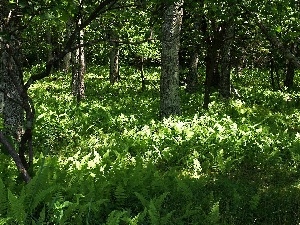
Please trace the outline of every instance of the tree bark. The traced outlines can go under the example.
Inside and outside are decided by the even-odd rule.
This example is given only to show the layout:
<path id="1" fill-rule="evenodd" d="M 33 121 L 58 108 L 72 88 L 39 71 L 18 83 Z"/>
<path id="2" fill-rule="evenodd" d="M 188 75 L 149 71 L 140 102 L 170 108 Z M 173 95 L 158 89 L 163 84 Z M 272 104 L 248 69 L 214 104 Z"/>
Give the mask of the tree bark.
<path id="1" fill-rule="evenodd" d="M 291 88 L 293 87 L 294 81 L 295 72 L 295 68 L 294 64 L 290 61 L 288 61 L 287 68 L 286 77 L 284 82 L 284 86 L 290 89 Z"/>
<path id="2" fill-rule="evenodd" d="M 22 60 L 21 45 L 19 29 L 21 22 L 21 18 L 22 14 L 18 5 L 14 8 L 9 8 L 8 5 L 2 5 L 0 22 L 1 26 L 0 28 L 2 32 L 9 34 L 7 39 L 2 38 L 0 42 L 1 55 L 0 72 L 0 90 L 2 98 L 3 129 L 0 133 L 0 142 L 10 155 L 16 164 L 25 181 L 29 183 L 30 177 L 28 170 L 32 165 L 33 158 L 32 145 L 32 133 L 34 114 L 34 107 L 30 99 L 24 86 L 22 64 Z M 26 154 L 29 159 L 26 159 Z M 3 18 L 6 18 L 5 22 Z"/>
<path id="3" fill-rule="evenodd" d="M 206 66 L 206 72 L 205 89 L 203 107 L 204 109 L 208 109 L 208 107 L 210 100 L 210 96 L 212 87 L 219 87 L 219 80 L 220 78 L 218 64 L 218 59 L 219 41 L 217 36 L 219 35 L 215 34 L 214 33 L 213 37 L 209 37 L 209 36 L 206 37 L 207 49 L 205 62 Z"/>
<path id="4" fill-rule="evenodd" d="M 231 94 L 231 80 L 230 76 L 231 70 L 231 45 L 233 34 L 233 27 L 230 23 L 224 27 L 225 31 L 225 33 L 223 41 L 223 45 L 221 49 L 220 72 L 220 83 L 219 88 L 221 96 L 225 98 L 226 99 L 230 98 Z"/>
<path id="5" fill-rule="evenodd" d="M 294 84 L 295 68 L 296 70 L 294 63 L 290 60 L 288 60 L 287 67 L 286 76 L 284 82 L 284 86 L 290 89 L 291 88 L 292 88 Z M 293 52 L 297 58 L 299 56 L 299 52 L 297 51 L 297 47 L 293 42 L 291 45 L 291 52 Z"/>
<path id="6" fill-rule="evenodd" d="M 84 98 L 85 93 L 85 89 L 84 78 L 86 65 L 85 64 L 84 46 L 83 48 L 84 40 L 83 41 L 84 36 L 84 31 L 80 30 L 77 36 L 77 40 L 76 43 L 82 47 L 77 48 L 73 54 L 73 59 L 72 80 L 72 92 L 74 97 L 76 97 L 78 103 L 79 102 Z M 80 27 L 82 23 L 81 19 L 79 19 L 77 26 L 79 26 Z"/>
<path id="7" fill-rule="evenodd" d="M 110 82 L 112 85 L 117 82 L 118 82 L 120 78 L 119 67 L 119 45 L 118 43 L 113 41 L 112 43 L 111 41 L 110 59 Z"/>
<path id="8" fill-rule="evenodd" d="M 187 92 L 192 93 L 194 93 L 198 91 L 199 87 L 198 71 L 198 67 L 199 55 L 197 51 L 198 50 L 194 50 L 194 51 L 192 54 L 191 58 L 189 71 L 187 77 L 187 86 L 186 88 Z"/>
<path id="9" fill-rule="evenodd" d="M 179 115 L 181 111 L 180 110 L 179 82 L 179 58 L 178 54 L 180 45 L 180 34 L 182 21 L 183 11 L 182 4 L 183 6 L 183 1 L 180 0 L 173 3 L 167 3 L 166 7 L 164 11 L 164 20 L 162 28 L 162 48 L 161 57 L 162 63 L 160 83 L 160 118 L 168 117 L 171 115 Z"/>

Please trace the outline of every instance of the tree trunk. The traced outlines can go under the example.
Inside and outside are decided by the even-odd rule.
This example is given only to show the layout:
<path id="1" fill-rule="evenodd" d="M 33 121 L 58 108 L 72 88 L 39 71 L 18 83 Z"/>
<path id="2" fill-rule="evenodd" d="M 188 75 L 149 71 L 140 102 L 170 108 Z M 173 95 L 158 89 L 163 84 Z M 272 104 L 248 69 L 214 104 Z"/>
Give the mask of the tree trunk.
<path id="1" fill-rule="evenodd" d="M 287 67 L 286 75 L 284 83 L 284 86 L 290 89 L 293 87 L 294 83 L 295 70 L 296 68 L 294 64 L 291 60 L 288 60 Z M 299 55 L 298 51 L 297 53 L 297 48 L 295 44 L 292 44 L 291 47 L 291 52 L 293 52 L 297 58 Z"/>
<path id="2" fill-rule="evenodd" d="M 61 68 L 61 70 L 65 73 L 69 73 L 70 69 L 70 66 L 72 58 L 72 52 L 69 52 L 64 56 L 63 61 Z M 66 25 L 66 37 L 68 37 L 68 39 L 71 35 L 71 30 L 73 26 L 72 27 L 72 22 L 69 20 Z"/>
<path id="3" fill-rule="evenodd" d="M 160 83 L 160 117 L 162 118 L 180 114 L 180 107 L 179 84 L 179 58 L 178 54 L 180 45 L 180 34 L 182 21 L 183 11 L 182 6 L 184 1 L 180 0 L 173 3 L 167 3 L 164 13 L 164 20 L 162 28 L 162 50 L 161 57 L 162 63 Z"/>
<path id="4" fill-rule="evenodd" d="M 290 89 L 291 88 L 293 87 L 295 72 L 295 67 L 294 65 L 290 60 L 287 65 L 287 69 L 286 76 L 284 83 L 284 86 Z"/>
<path id="5" fill-rule="evenodd" d="M 219 89 L 221 96 L 225 98 L 226 99 L 230 98 L 231 94 L 231 81 L 230 77 L 231 69 L 231 45 L 233 34 L 233 26 L 230 25 L 232 24 L 230 24 L 225 27 L 224 26 L 225 32 L 225 33 L 223 41 L 223 46 L 221 50 L 221 59 L 220 63 L 221 68 L 220 75 L 220 82 Z"/>
<path id="6" fill-rule="evenodd" d="M 1 6 L 1 18 L 0 16 L 1 31 L 10 35 L 10 38 L 0 40 L 1 57 L 0 74 L 0 89 L 2 100 L 3 129 L 0 133 L 0 143 L 2 144 L 14 161 L 20 173 L 22 174 L 24 181 L 29 182 L 31 178 L 27 170 L 32 166 L 33 159 L 32 142 L 32 135 L 34 112 L 34 108 L 30 99 L 24 86 L 22 66 L 22 60 L 20 34 L 18 30 L 21 20 L 21 13 L 18 4 L 15 8 L 11 9 L 5 4 Z M 28 156 L 28 162 L 26 159 L 26 153 Z M 4 23 L 3 18 L 7 18 Z M 16 153 L 18 149 L 20 153 Z"/>
<path id="7" fill-rule="evenodd" d="M 78 102 L 79 102 L 84 98 L 85 92 L 85 86 L 84 81 L 85 69 L 86 67 L 85 62 L 84 47 L 82 46 L 84 43 L 83 39 L 84 35 L 84 31 L 82 30 L 78 33 L 76 43 L 77 45 L 81 45 L 81 47 L 77 48 L 73 53 L 73 57 L 72 82 L 72 92 L 74 97 L 76 97 L 77 101 Z M 80 18 L 77 25 L 78 26 L 80 27 L 82 22 Z"/>
<path id="8" fill-rule="evenodd" d="M 194 93 L 198 91 L 199 87 L 198 71 L 198 67 L 199 55 L 196 49 L 192 54 L 191 58 L 189 71 L 187 77 L 187 86 L 186 88 L 187 92 L 192 93 Z"/>
<path id="9" fill-rule="evenodd" d="M 119 67 L 119 45 L 118 43 L 113 41 L 112 43 L 111 41 L 110 59 L 110 82 L 112 85 L 116 82 L 118 82 L 120 78 Z"/>
<path id="10" fill-rule="evenodd" d="M 207 49 L 206 58 L 206 73 L 205 88 L 204 99 L 203 108 L 208 110 L 208 106 L 210 101 L 210 97 L 211 89 L 213 86 L 218 87 L 219 83 L 219 79 L 218 62 L 218 48 L 217 41 L 215 37 L 213 37 L 212 40 L 207 40 L 207 45 L 208 45 Z"/>
<path id="11" fill-rule="evenodd" d="M 146 89 L 146 80 L 144 72 L 144 56 L 141 56 L 140 61 L 139 67 L 141 75 L 142 91 L 145 91 Z"/>

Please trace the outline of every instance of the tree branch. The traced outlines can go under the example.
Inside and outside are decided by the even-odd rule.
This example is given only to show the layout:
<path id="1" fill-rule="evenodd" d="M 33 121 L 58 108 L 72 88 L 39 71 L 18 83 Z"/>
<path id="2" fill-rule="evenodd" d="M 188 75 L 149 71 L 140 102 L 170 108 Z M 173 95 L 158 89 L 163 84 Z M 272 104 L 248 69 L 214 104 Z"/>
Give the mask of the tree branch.
<path id="1" fill-rule="evenodd" d="M 282 52 L 286 59 L 293 63 L 294 66 L 299 69 L 300 67 L 300 62 L 298 58 L 287 48 L 286 48 L 276 35 L 276 34 L 273 33 L 262 20 L 260 20 L 256 14 L 252 12 L 246 7 L 245 6 L 240 4 L 240 6 L 246 13 L 246 15 L 248 15 L 254 18 L 254 21 L 261 31 L 265 36 L 270 43 L 275 47 Z"/>
<path id="2" fill-rule="evenodd" d="M 28 172 L 22 162 L 22 161 L 12 145 L 11 144 L 5 137 L 2 131 L 0 131 L 0 143 L 2 143 L 9 154 L 13 159 L 19 171 L 22 175 L 25 182 L 28 183 L 31 179 L 30 174 L 29 176 Z"/>
<path id="3" fill-rule="evenodd" d="M 28 80 L 25 85 L 25 90 L 29 90 L 28 89 L 33 83 L 46 77 L 50 75 L 52 66 L 57 62 L 63 58 L 67 53 L 71 52 L 73 43 L 75 39 L 77 33 L 84 29 L 85 28 L 95 19 L 101 14 L 109 10 L 116 4 L 118 0 L 103 0 L 96 8 L 83 23 L 79 27 L 75 28 L 73 32 L 70 36 L 68 40 L 65 42 L 63 50 L 49 61 L 46 64 L 46 69 L 42 72 L 31 76 Z"/>

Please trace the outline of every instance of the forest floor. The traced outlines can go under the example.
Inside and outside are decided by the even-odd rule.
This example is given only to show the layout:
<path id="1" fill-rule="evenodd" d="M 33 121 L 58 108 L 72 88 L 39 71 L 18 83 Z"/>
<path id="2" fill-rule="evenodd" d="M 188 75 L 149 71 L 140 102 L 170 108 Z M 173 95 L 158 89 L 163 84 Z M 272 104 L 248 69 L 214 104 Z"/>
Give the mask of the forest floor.
<path id="1" fill-rule="evenodd" d="M 272 91 L 268 84 L 268 75 L 257 71 L 248 71 L 234 76 L 234 83 L 241 97 L 223 101 L 215 92 L 211 97 L 211 102 L 207 111 L 202 109 L 203 93 L 189 94 L 182 89 L 181 94 L 182 115 L 162 120 L 158 119 L 159 107 L 159 70 L 145 71 L 148 82 L 146 90 L 142 91 L 140 78 L 135 70 L 128 68 L 122 70 L 122 80 L 112 87 L 109 83 L 107 69 L 95 68 L 86 75 L 86 97 L 79 105 L 70 94 L 70 80 L 65 74 L 56 79 L 50 77 L 32 87 L 30 93 L 36 107 L 36 118 L 34 138 L 35 162 L 35 178 L 27 185 L 18 184 L 16 169 L 6 155 L 0 154 L 1 163 L 0 186 L 0 224 L 150 224 L 237 225 L 241 224 L 282 225 L 300 224 L 300 93 L 296 91 Z"/>

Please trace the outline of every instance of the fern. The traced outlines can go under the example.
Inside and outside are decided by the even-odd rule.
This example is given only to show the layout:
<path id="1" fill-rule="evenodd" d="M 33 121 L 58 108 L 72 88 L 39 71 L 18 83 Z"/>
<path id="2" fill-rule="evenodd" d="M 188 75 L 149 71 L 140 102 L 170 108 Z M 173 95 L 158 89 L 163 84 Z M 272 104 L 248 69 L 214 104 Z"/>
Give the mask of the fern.
<path id="1" fill-rule="evenodd" d="M 107 225 L 116 225 L 120 224 L 121 219 L 124 215 L 127 212 L 125 211 L 119 211 L 115 210 L 113 211 L 109 214 L 106 224 Z"/>
<path id="2" fill-rule="evenodd" d="M 161 215 L 161 212 L 163 207 L 163 203 L 169 193 L 170 192 L 166 192 L 161 195 L 157 198 L 152 199 L 149 201 L 148 201 L 140 194 L 136 192 L 135 193 L 135 194 L 145 208 L 145 210 L 147 213 L 149 215 L 151 224 L 155 225 L 162 224 L 167 224 L 170 220 L 171 217 L 173 213 L 173 211 L 164 216 Z"/>
<path id="3" fill-rule="evenodd" d="M 161 213 L 162 205 L 165 199 L 169 193 L 167 191 L 157 198 L 153 199 L 152 200 L 151 198 L 148 211 L 150 218 L 151 224 L 155 225 L 157 224 L 164 224 L 168 221 L 171 216 L 171 213 L 167 215 L 168 216 L 164 218 L 164 223 L 163 223 Z"/>
<path id="4" fill-rule="evenodd" d="M 8 212 L 9 216 L 13 218 L 18 224 L 24 224 L 26 219 L 26 213 L 24 207 L 24 198 L 25 196 L 23 191 L 22 191 L 20 196 L 19 197 L 15 196 L 8 188 L 8 194 L 9 208 Z"/>
<path id="5" fill-rule="evenodd" d="M 9 224 L 9 222 L 13 219 L 9 217 L 10 218 L 0 218 L 0 225 L 5 225 Z"/>
<path id="6" fill-rule="evenodd" d="M 115 191 L 114 195 L 116 199 L 116 205 L 120 208 L 122 208 L 123 207 L 127 197 L 125 191 L 125 190 L 122 185 L 118 185 Z"/>
<path id="7" fill-rule="evenodd" d="M 31 211 L 34 211 L 39 205 L 40 204 L 44 202 L 47 196 L 51 195 L 56 189 L 57 191 L 57 186 L 55 185 L 56 186 L 51 186 L 44 190 L 37 192 L 32 201 L 32 203 L 30 207 Z"/>
<path id="8" fill-rule="evenodd" d="M 7 197 L 7 191 L 3 182 L 1 178 L 0 179 L 0 217 L 4 217 L 7 213 L 8 206 Z"/>
<path id="9" fill-rule="evenodd" d="M 220 219 L 219 206 L 219 202 L 216 202 L 212 207 L 212 208 L 208 216 L 208 219 L 211 225 L 214 225 L 219 224 Z"/>

